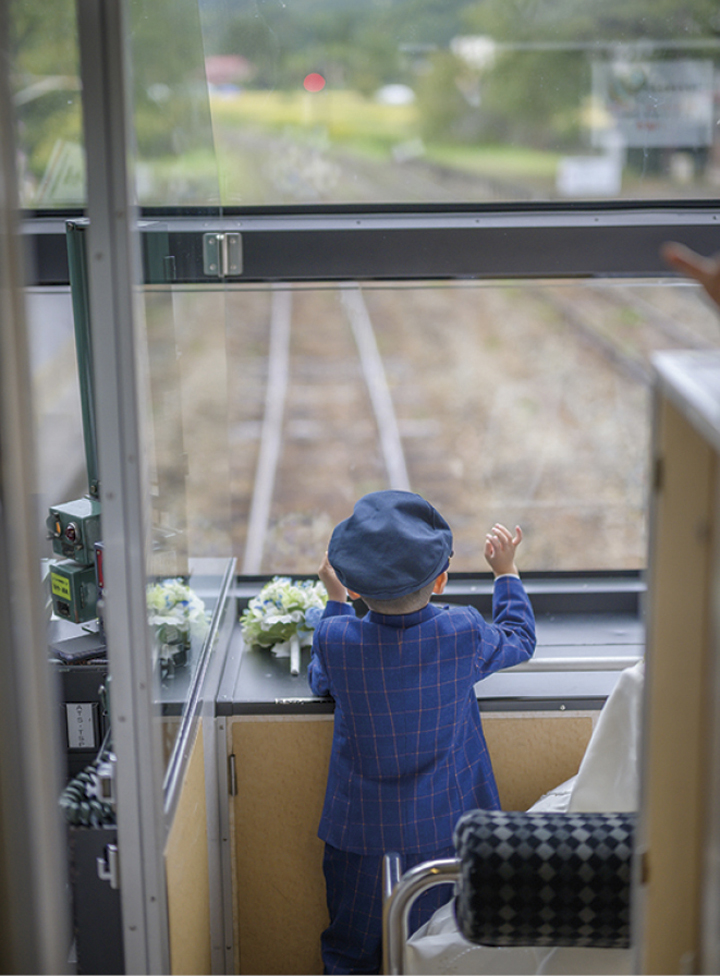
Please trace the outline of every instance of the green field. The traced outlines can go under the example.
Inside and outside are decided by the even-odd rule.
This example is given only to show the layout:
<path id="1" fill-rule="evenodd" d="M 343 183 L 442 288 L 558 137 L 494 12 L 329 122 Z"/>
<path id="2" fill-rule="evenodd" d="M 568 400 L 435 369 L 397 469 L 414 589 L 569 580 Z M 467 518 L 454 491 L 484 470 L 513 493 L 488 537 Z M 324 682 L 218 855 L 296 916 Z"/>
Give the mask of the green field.
<path id="1" fill-rule="evenodd" d="M 354 91 L 340 90 L 323 91 L 313 94 L 306 92 L 258 91 L 247 90 L 233 95 L 213 95 L 210 103 L 215 130 L 229 130 L 248 125 L 278 130 L 290 128 L 307 131 L 321 129 L 333 144 L 351 144 L 358 143 L 390 148 L 394 143 L 415 137 L 418 133 L 418 118 L 416 108 L 411 105 L 398 106 L 384 105 L 366 98 Z"/>
<path id="2" fill-rule="evenodd" d="M 420 119 L 416 105 L 386 105 L 365 97 L 354 91 L 334 90 L 317 93 L 250 90 L 231 94 L 211 95 L 211 108 L 223 203 L 270 203 L 272 192 L 266 185 L 267 169 L 282 165 L 282 156 L 297 154 L 302 163 L 311 154 L 330 160 L 340 160 L 346 169 L 350 158 L 378 167 L 378 177 L 387 189 L 387 174 L 379 174 L 383 163 L 388 170 L 399 154 L 458 173 L 518 182 L 546 189 L 552 183 L 559 158 L 557 154 L 512 146 L 460 145 L 423 143 L 420 137 Z M 352 188 L 339 177 L 336 198 L 339 203 L 353 199 Z"/>

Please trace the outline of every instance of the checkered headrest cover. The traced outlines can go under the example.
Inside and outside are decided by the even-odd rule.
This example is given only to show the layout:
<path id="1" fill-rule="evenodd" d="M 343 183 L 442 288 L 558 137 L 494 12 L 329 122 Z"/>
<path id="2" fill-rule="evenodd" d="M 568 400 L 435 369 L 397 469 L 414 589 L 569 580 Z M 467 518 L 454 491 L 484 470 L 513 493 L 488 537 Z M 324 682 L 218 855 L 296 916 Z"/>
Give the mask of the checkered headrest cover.
<path id="1" fill-rule="evenodd" d="M 630 883 L 635 813 L 590 814 L 501 812 L 476 810 L 462 816 L 455 829 L 455 845 L 462 864 L 455 905 L 456 916 L 461 933 L 471 942 L 496 946 L 522 945 L 627 948 L 630 944 Z"/>

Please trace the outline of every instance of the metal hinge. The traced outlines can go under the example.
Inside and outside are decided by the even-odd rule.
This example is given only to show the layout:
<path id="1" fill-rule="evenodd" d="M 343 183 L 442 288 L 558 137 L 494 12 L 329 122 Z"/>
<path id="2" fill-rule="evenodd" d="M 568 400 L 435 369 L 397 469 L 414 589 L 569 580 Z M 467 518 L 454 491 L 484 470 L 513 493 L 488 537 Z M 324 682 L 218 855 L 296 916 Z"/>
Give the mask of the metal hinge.
<path id="1" fill-rule="evenodd" d="M 105 848 L 105 855 L 97 858 L 97 867 L 98 877 L 102 880 L 109 882 L 111 888 L 116 890 L 120 888 L 120 877 L 119 854 L 117 844 L 108 844 Z"/>
<path id="2" fill-rule="evenodd" d="M 203 233 L 203 269 L 205 275 L 222 278 L 241 275 L 243 271 L 242 239 L 240 234 L 236 232 L 229 232 L 225 233 Z"/>

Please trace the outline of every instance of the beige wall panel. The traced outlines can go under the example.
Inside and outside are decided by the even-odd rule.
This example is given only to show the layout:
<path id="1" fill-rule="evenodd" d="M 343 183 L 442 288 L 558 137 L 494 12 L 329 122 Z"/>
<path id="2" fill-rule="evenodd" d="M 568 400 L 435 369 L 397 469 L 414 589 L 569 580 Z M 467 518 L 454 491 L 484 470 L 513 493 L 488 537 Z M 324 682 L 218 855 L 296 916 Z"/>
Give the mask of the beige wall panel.
<path id="1" fill-rule="evenodd" d="M 506 810 L 526 810 L 545 793 L 576 774 L 592 732 L 594 713 L 562 713 L 483 714 L 483 725 L 496 779 L 502 807 Z"/>
<path id="2" fill-rule="evenodd" d="M 704 772 L 708 734 L 709 567 L 716 460 L 710 448 L 667 400 L 659 401 L 657 450 L 663 462 L 663 485 L 654 499 L 649 601 L 642 837 L 647 850 L 643 896 L 642 972 L 673 973 L 684 971 L 698 949 L 704 798 L 707 782 Z"/>
<path id="3" fill-rule="evenodd" d="M 332 716 L 313 719 L 298 717 L 251 716 L 232 722 L 232 744 L 236 759 L 238 793 L 234 803 L 237 929 L 239 944 L 239 972 L 245 974 L 321 974 L 320 934 L 327 923 L 322 862 L 323 845 L 316 835 L 324 796 L 333 728 Z M 492 714 L 483 718 L 503 805 L 508 809 L 525 809 L 544 793 L 576 773 L 592 729 L 593 713 L 535 713 Z"/>
<path id="4" fill-rule="evenodd" d="M 211 974 L 210 916 L 207 831 L 203 739 L 202 726 L 198 722 L 198 730 L 185 775 L 165 850 L 165 863 L 167 884 L 171 967 L 171 974 Z"/>
<path id="5" fill-rule="evenodd" d="M 238 793 L 235 800 L 238 924 L 240 972 L 258 974 L 313 974 L 322 972 L 319 937 L 327 922 L 322 864 L 323 844 L 316 836 L 324 797 L 333 728 L 331 715 L 324 720 L 234 722 L 232 738 L 236 761 Z"/>

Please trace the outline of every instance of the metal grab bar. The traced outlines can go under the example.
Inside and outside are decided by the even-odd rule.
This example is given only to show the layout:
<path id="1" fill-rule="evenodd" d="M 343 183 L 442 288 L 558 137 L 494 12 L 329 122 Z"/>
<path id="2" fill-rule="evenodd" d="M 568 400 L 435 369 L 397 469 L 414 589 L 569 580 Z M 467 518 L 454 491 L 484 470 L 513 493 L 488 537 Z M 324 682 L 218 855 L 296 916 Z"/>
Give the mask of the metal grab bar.
<path id="1" fill-rule="evenodd" d="M 440 859 L 428 861 L 408 870 L 391 888 L 392 880 L 401 873 L 400 857 L 397 853 L 386 854 L 383 861 L 384 899 L 383 910 L 383 972 L 388 976 L 400 976 L 405 973 L 405 947 L 408 935 L 408 919 L 413 903 L 423 892 L 436 885 L 456 882 L 460 876 L 461 861 L 457 859 Z"/>
<path id="2" fill-rule="evenodd" d="M 619 656 L 611 657 L 546 657 L 532 658 L 527 661 L 505 669 L 501 673 L 524 672 L 598 671 L 621 671 L 633 666 L 642 660 L 642 656 Z"/>

